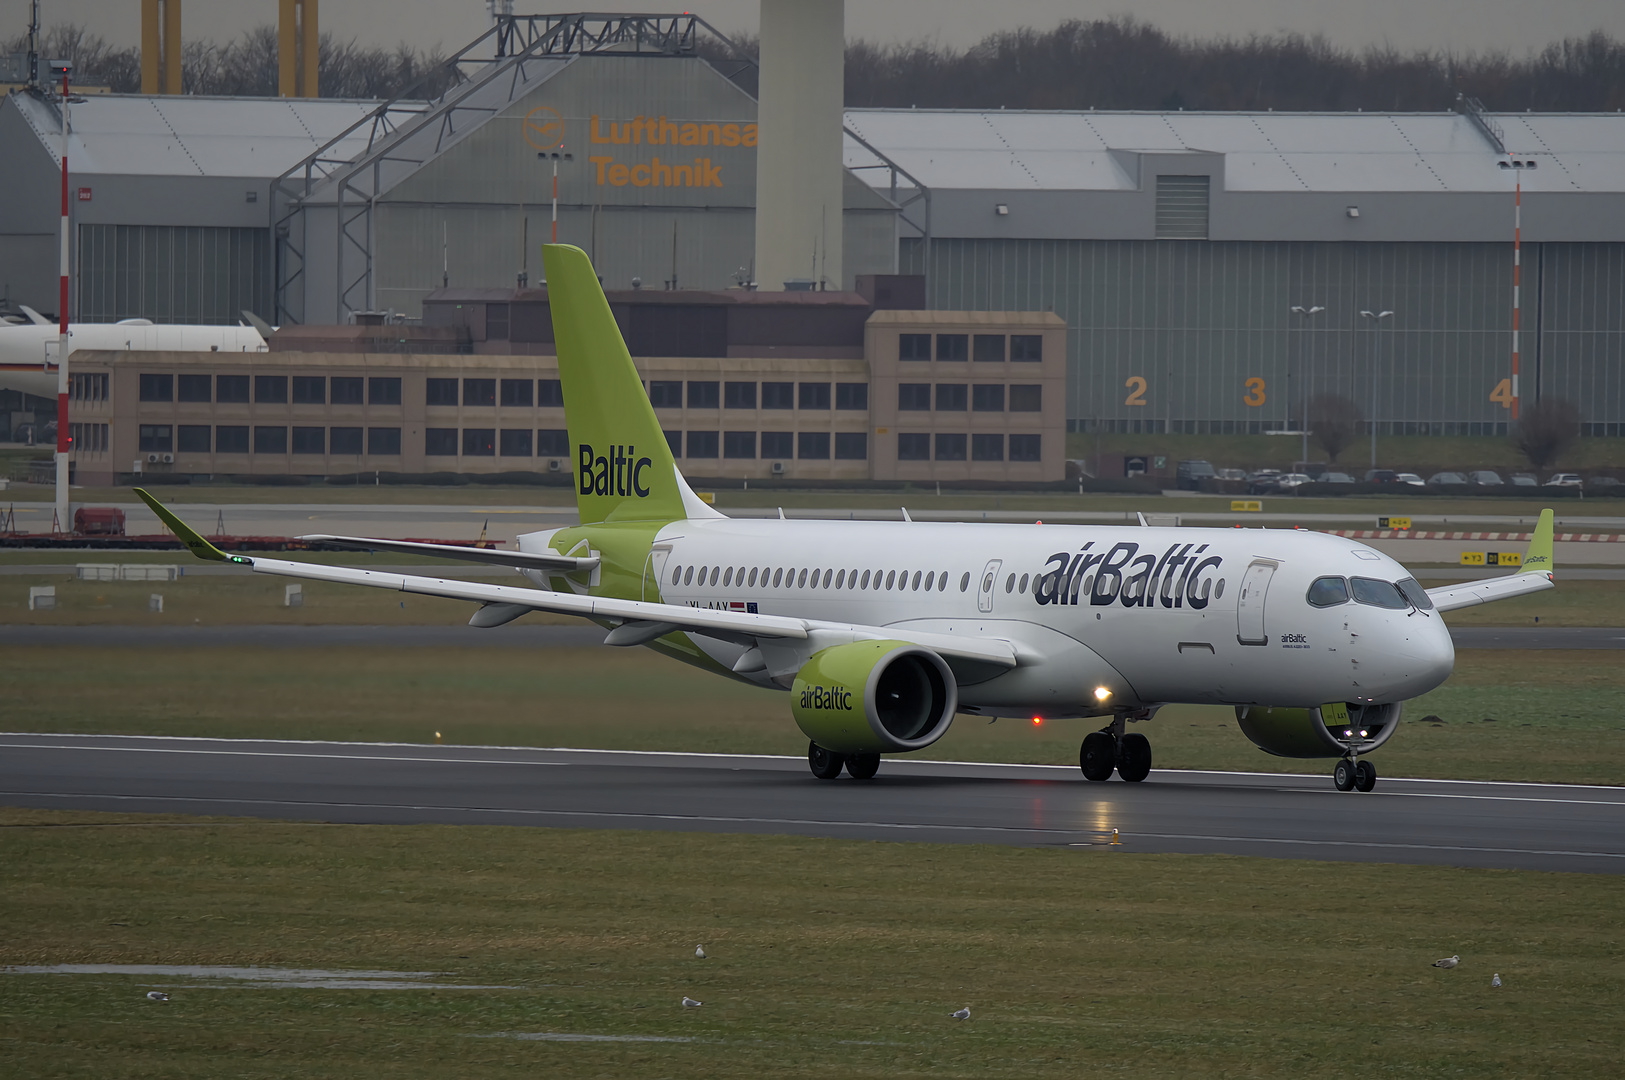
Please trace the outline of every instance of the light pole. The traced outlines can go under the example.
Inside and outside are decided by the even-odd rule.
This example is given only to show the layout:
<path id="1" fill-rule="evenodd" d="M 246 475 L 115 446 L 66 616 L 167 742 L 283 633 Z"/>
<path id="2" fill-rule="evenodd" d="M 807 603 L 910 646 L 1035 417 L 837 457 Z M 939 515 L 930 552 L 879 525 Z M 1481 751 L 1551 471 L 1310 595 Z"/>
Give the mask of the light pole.
<path id="1" fill-rule="evenodd" d="M 564 152 L 561 144 L 557 150 L 539 152 L 537 156 L 542 159 L 551 161 L 552 168 L 551 213 L 551 236 L 550 243 L 557 244 L 558 240 L 557 228 L 558 222 L 558 175 L 559 163 L 561 159 L 568 161 L 573 160 L 573 154 Z"/>
<path id="2" fill-rule="evenodd" d="M 1302 408 L 1301 421 L 1302 447 L 1300 461 L 1308 462 L 1308 442 L 1309 420 L 1308 416 L 1309 382 L 1307 375 L 1308 363 L 1305 354 L 1305 346 L 1300 332 L 1299 351 L 1299 366 Z M 1307 329 L 1313 317 L 1325 310 L 1325 306 L 1317 305 L 1306 307 L 1294 304 L 1290 309 L 1292 313 L 1299 315 L 1302 328 Z"/>
<path id="3" fill-rule="evenodd" d="M 1378 338 L 1377 332 L 1380 328 L 1383 320 L 1394 315 L 1394 311 L 1386 310 L 1375 313 L 1368 310 L 1362 310 L 1359 315 L 1370 322 L 1372 330 L 1370 410 L 1368 421 L 1370 428 L 1370 467 L 1375 470 L 1377 461 L 1376 445 L 1377 437 L 1376 403 L 1377 396 Z"/>
<path id="4" fill-rule="evenodd" d="M 70 216 L 68 154 L 71 61 L 52 61 L 52 74 L 61 74 L 61 185 L 59 315 L 57 429 L 55 461 L 55 503 L 56 533 L 69 534 L 74 530 L 69 515 L 69 460 L 71 444 L 71 429 L 69 421 L 70 289 Z"/>

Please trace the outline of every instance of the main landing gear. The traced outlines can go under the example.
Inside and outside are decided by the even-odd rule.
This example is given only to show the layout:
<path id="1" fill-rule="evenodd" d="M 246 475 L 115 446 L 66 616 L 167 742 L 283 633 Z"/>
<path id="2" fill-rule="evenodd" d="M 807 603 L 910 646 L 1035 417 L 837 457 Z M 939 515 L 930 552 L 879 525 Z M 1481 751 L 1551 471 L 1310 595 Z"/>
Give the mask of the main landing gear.
<path id="1" fill-rule="evenodd" d="M 1086 779 L 1093 781 L 1104 781 L 1109 779 L 1114 769 L 1124 781 L 1141 782 L 1148 776 L 1152 763 L 1152 753 L 1149 741 L 1143 734 L 1123 732 L 1124 720 L 1118 719 L 1109 727 L 1086 736 L 1080 749 L 1080 767 Z"/>
<path id="2" fill-rule="evenodd" d="M 844 767 L 852 779 L 865 780 L 873 778 L 879 770 L 880 754 L 843 754 L 824 748 L 810 741 L 808 755 L 809 768 L 815 777 L 825 780 L 837 779 Z"/>
<path id="3" fill-rule="evenodd" d="M 1355 760 L 1351 758 L 1342 758 L 1334 769 L 1334 784 L 1339 791 L 1357 790 L 1363 793 L 1372 791 L 1377 781 L 1377 772 L 1368 760 Z"/>

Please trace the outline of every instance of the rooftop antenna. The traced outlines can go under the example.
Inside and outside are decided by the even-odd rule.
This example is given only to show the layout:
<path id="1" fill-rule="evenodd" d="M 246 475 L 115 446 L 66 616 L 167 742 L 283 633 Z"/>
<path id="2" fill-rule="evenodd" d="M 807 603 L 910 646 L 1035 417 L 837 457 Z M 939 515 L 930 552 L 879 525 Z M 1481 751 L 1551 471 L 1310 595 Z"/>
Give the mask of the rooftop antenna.
<path id="1" fill-rule="evenodd" d="M 38 75 L 39 21 L 39 0 L 31 0 L 30 9 L 30 18 L 28 34 L 27 73 L 27 86 L 34 91 L 39 88 Z"/>

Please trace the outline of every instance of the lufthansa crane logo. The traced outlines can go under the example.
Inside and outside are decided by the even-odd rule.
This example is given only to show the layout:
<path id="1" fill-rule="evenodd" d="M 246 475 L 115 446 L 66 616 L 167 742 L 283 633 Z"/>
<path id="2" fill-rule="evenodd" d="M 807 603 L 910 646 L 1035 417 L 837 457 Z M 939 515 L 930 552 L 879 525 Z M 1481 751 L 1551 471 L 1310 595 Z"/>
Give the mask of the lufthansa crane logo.
<path id="1" fill-rule="evenodd" d="M 525 141 L 536 150 L 551 150 L 563 146 L 564 125 L 562 115 L 556 110 L 547 106 L 539 106 L 530 110 L 523 119 L 522 132 Z"/>

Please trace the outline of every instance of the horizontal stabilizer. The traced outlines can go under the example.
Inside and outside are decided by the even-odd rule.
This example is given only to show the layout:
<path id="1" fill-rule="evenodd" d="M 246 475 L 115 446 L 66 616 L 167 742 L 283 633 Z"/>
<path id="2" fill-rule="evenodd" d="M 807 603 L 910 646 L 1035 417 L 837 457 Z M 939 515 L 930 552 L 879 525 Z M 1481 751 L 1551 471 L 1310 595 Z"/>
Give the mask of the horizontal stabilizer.
<path id="1" fill-rule="evenodd" d="M 380 550 L 520 568 L 569 572 L 587 571 L 597 566 L 600 561 L 595 557 L 574 557 L 562 555 L 507 551 L 489 548 L 319 534 L 298 537 L 303 541 L 327 543 L 364 550 Z"/>

